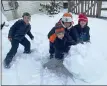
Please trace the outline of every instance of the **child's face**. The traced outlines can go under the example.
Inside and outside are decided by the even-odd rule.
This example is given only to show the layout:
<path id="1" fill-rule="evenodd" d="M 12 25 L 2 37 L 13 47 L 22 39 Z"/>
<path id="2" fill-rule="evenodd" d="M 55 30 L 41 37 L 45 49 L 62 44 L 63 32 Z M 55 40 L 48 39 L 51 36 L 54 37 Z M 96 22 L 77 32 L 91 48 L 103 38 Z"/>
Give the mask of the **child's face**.
<path id="1" fill-rule="evenodd" d="M 58 33 L 57 36 L 59 39 L 63 39 L 64 35 L 64 33 Z"/>
<path id="2" fill-rule="evenodd" d="M 64 22 L 65 27 L 67 28 L 71 26 L 71 23 L 69 22 Z"/>
<path id="3" fill-rule="evenodd" d="M 87 22 L 83 21 L 80 21 L 81 28 L 82 27 L 84 27 L 85 26 Z"/>
<path id="4" fill-rule="evenodd" d="M 30 16 L 24 16 L 23 19 L 26 24 L 28 24 L 30 22 L 31 18 Z"/>

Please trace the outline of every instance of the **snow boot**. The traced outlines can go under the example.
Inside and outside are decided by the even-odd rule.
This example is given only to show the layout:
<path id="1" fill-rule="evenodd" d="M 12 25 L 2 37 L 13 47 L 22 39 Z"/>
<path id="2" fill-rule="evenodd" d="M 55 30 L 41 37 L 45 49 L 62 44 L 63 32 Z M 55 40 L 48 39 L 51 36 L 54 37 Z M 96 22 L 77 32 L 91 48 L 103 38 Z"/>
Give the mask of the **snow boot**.
<path id="1" fill-rule="evenodd" d="M 50 54 L 50 59 L 54 58 L 54 54 Z"/>
<path id="2" fill-rule="evenodd" d="M 12 66 L 10 64 L 12 60 L 12 58 L 8 58 L 10 59 L 4 59 L 4 67 L 6 68 L 10 68 Z"/>
<path id="3" fill-rule="evenodd" d="M 30 51 L 25 51 L 22 53 L 29 54 L 32 52 Z"/>

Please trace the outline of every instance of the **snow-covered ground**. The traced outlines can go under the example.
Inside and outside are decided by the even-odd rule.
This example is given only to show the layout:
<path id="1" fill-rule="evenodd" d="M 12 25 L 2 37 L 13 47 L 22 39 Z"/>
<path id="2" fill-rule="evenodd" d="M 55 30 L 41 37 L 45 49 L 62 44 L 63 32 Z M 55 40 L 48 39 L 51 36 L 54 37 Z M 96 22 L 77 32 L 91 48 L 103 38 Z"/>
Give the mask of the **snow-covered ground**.
<path id="1" fill-rule="evenodd" d="M 2 67 L 2 84 L 5 85 L 76 85 L 81 85 L 85 84 L 90 85 L 99 85 L 104 84 L 102 85 L 107 85 L 107 27 L 106 29 L 107 24 L 107 20 L 98 19 L 94 18 L 89 18 L 89 22 L 91 39 L 91 44 L 88 43 L 83 45 L 81 44 L 75 45 L 77 46 L 72 46 L 70 52 L 69 50 L 69 55 L 65 58 L 64 63 L 65 66 L 69 71 L 74 73 L 75 74 L 79 75 L 79 77 L 85 79 L 86 82 L 87 80 L 87 83 L 84 82 L 79 80 L 80 79 L 75 79 L 75 83 L 68 77 L 64 77 L 63 75 L 59 76 L 57 76 L 57 74 L 47 69 L 43 69 L 42 66 L 43 63 L 47 61 L 49 53 L 48 54 L 49 46 L 49 42 L 47 36 L 48 33 L 55 24 L 61 17 L 64 14 L 62 13 L 58 13 L 60 14 L 53 16 L 55 17 L 50 17 L 44 14 L 38 14 L 32 15 L 31 25 L 32 27 L 32 32 L 35 37 L 36 38 L 32 41 L 30 40 L 28 36 L 26 36 L 31 42 L 31 46 L 32 48 L 36 48 L 36 51 L 28 55 L 24 54 L 22 54 L 24 49 L 22 45 L 20 45 L 17 53 L 15 58 L 17 59 L 13 62 L 13 63 L 12 67 L 9 69 L 4 69 L 6 68 Z M 14 20 L 9 22 L 10 26 L 8 27 L 4 27 L 2 31 L 2 61 L 3 61 L 5 57 L 11 46 L 11 45 L 7 38 L 9 27 L 17 20 Z M 78 16 L 73 14 L 74 24 L 77 24 L 78 18 Z"/>

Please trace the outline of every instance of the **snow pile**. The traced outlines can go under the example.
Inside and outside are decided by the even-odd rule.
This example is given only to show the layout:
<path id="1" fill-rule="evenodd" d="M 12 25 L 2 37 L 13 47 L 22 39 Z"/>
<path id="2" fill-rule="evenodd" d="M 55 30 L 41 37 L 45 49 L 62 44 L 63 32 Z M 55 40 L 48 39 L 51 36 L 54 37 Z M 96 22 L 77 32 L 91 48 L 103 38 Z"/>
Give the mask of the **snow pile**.
<path id="1" fill-rule="evenodd" d="M 87 44 L 81 45 L 83 44 L 79 44 L 76 46 L 72 46 L 70 51 L 70 55 L 67 56 L 67 58 L 65 58 L 64 63 L 65 67 L 70 71 L 79 75 L 79 76 L 87 81 L 92 83 L 93 82 L 100 79 L 101 77 L 102 79 L 102 74 L 103 76 L 106 72 L 107 73 L 106 61 L 103 59 L 100 58 L 103 56 L 99 51 L 95 50 L 93 46 L 91 44 Z M 96 52 L 98 53 L 95 53 Z"/>

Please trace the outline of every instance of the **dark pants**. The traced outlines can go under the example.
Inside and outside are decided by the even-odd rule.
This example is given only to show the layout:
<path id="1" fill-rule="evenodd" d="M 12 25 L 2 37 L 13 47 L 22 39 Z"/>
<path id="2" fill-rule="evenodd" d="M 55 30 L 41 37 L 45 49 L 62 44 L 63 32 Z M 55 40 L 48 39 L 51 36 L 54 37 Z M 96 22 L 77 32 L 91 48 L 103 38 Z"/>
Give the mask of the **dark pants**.
<path id="1" fill-rule="evenodd" d="M 64 49 L 62 50 L 55 49 L 55 48 L 54 44 L 50 42 L 50 46 L 49 53 L 51 54 L 55 54 L 55 58 L 59 59 L 63 59 L 64 55 L 64 53 L 68 53 L 70 49 L 70 46 L 66 45 Z"/>
<path id="2" fill-rule="evenodd" d="M 56 59 L 60 59 L 60 60 L 64 58 L 64 54 L 67 54 L 69 52 L 70 48 L 71 47 L 66 46 L 63 50 L 59 50 L 55 49 L 55 57 Z"/>
<path id="3" fill-rule="evenodd" d="M 17 52 L 18 46 L 19 48 L 19 43 L 23 45 L 24 47 L 24 51 L 30 51 L 30 43 L 27 39 L 27 38 L 24 37 L 22 41 L 19 41 L 15 39 L 12 39 L 11 44 L 12 47 L 11 48 L 9 52 L 7 53 L 6 60 L 10 59 L 11 61 L 12 59 L 15 55 Z"/>
<path id="4" fill-rule="evenodd" d="M 50 47 L 49 52 L 50 54 L 54 54 L 55 52 L 54 44 L 51 42 L 50 43 Z"/>

